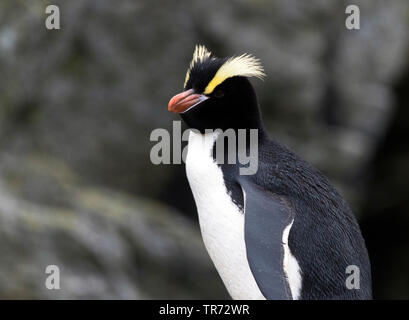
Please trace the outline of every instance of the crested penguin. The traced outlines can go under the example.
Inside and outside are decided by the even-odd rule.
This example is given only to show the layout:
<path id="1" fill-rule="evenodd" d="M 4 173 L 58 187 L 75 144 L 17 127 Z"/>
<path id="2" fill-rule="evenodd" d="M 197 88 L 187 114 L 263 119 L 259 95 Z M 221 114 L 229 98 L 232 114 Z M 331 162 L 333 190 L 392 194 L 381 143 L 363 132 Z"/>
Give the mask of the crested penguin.
<path id="1" fill-rule="evenodd" d="M 178 114 L 191 129 L 186 160 L 186 173 L 197 208 L 200 228 L 205 246 L 226 288 L 233 299 L 271 299 L 275 300 L 308 299 L 371 299 L 371 274 L 368 253 L 357 222 L 348 205 L 323 174 L 283 145 L 269 138 L 263 125 L 255 91 L 249 80 L 250 77 L 263 78 L 265 74 L 259 60 L 250 54 L 226 58 L 215 57 L 202 45 L 196 47 L 185 79 L 183 92 L 176 95 L 169 101 L 168 110 Z M 227 130 L 246 130 L 244 152 L 253 146 L 247 134 L 252 130 L 257 130 L 257 170 L 254 174 L 244 175 L 239 170 L 243 164 L 219 162 L 216 153 L 216 144 L 220 139 L 225 140 L 221 132 Z M 349 265 L 356 268 L 358 285 L 351 288 L 347 283 Z"/>

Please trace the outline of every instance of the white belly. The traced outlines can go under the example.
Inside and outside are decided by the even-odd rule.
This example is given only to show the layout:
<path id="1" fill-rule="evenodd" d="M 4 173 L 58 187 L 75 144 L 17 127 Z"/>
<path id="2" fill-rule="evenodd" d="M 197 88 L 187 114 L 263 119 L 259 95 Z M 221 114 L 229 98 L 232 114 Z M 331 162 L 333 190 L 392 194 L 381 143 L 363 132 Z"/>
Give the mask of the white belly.
<path id="1" fill-rule="evenodd" d="M 217 133 L 203 134 L 191 132 L 189 138 L 188 152 L 186 159 L 186 172 L 195 200 L 198 212 L 200 227 L 205 246 L 229 293 L 233 299 L 265 299 L 258 287 L 249 266 L 247 258 L 244 237 L 244 215 L 232 201 L 225 186 L 222 172 L 213 159 L 211 152 Z"/>

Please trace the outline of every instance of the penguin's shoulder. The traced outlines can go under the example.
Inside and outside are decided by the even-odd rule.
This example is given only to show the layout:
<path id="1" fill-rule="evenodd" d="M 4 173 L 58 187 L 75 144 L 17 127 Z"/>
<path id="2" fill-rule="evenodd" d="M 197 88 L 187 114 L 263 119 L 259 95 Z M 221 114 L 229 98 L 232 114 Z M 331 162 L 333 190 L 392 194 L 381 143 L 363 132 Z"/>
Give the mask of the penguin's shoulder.
<path id="1" fill-rule="evenodd" d="M 309 206 L 313 206 L 319 211 L 327 212 L 338 211 L 339 207 L 344 212 L 350 212 L 349 206 L 324 174 L 319 170 L 303 159 L 290 149 L 276 141 L 271 140 L 267 140 L 260 145 L 259 158 L 259 166 L 257 174 L 254 177 L 255 183 L 272 192 L 289 197 L 289 198 L 304 201 L 304 205 Z"/>

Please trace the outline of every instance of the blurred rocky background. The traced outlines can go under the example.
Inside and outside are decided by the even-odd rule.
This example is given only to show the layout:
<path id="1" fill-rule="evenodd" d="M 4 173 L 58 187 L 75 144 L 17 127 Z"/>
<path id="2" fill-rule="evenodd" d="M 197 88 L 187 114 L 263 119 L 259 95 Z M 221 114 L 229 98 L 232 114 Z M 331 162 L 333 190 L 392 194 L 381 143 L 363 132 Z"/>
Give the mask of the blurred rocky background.
<path id="1" fill-rule="evenodd" d="M 172 95 L 180 91 L 195 44 L 206 44 L 218 57 L 250 52 L 262 60 L 268 76 L 264 82 L 254 81 L 267 127 L 272 136 L 286 144 L 327 174 L 351 204 L 360 222 L 372 261 L 374 298 L 409 298 L 409 2 L 405 0 L 378 1 L 278 0 L 204 1 L 2 0 L 0 6 L 0 211 L 0 298 L 204 298 L 228 298 L 202 244 L 193 200 L 181 165 L 153 165 L 150 161 L 150 132 L 156 128 L 172 129 L 172 121 L 179 118 L 167 112 L 167 102 Z M 361 30 L 352 32 L 345 28 L 345 9 L 348 4 L 359 5 L 361 13 Z M 46 265 L 57 264 L 61 271 L 61 290 L 47 290 L 44 285 Z M 50 31 L 45 28 L 45 7 L 50 4 L 59 5 L 62 29 Z"/>

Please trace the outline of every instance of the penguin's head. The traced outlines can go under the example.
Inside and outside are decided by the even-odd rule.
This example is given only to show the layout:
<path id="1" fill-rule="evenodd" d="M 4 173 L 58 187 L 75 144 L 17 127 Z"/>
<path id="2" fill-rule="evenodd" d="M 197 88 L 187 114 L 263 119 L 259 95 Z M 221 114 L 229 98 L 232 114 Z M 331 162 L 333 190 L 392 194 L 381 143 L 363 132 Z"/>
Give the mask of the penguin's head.
<path id="1" fill-rule="evenodd" d="M 191 63 L 187 71 L 184 86 L 184 91 L 176 95 L 169 101 L 168 110 L 172 112 L 179 113 L 188 126 L 202 132 L 206 129 L 220 129 L 225 130 L 231 128 L 235 129 L 256 128 L 260 125 L 259 113 L 256 96 L 248 77 L 256 77 L 262 79 L 265 75 L 259 60 L 252 56 L 247 54 L 235 57 L 221 58 L 214 57 L 204 46 L 196 46 Z"/>

